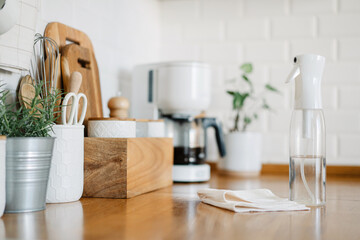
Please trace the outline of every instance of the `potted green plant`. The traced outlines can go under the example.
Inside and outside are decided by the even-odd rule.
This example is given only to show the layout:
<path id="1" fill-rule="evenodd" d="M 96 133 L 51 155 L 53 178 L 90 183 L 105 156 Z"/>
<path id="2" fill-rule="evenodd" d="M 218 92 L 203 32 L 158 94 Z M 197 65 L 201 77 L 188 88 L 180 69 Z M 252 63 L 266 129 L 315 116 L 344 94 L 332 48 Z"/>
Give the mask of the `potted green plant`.
<path id="1" fill-rule="evenodd" d="M 46 192 L 54 142 L 55 138 L 48 136 L 56 119 L 56 113 L 60 106 L 58 105 L 61 98 L 61 94 L 59 90 L 49 91 L 46 95 L 42 93 L 47 86 L 43 83 L 39 81 L 30 85 L 33 86 L 32 98 L 23 97 L 23 103 L 8 103 L 9 91 L 0 91 L 0 135 L 4 135 L 7 137 L 6 148 L 6 203 L 5 212 L 28 212 L 41 210 L 45 208 L 46 198 Z"/>
<path id="2" fill-rule="evenodd" d="M 248 126 L 259 118 L 259 112 L 262 110 L 271 110 L 270 106 L 265 96 L 268 93 L 280 93 L 276 88 L 269 84 L 265 84 L 262 94 L 255 94 L 254 85 L 249 76 L 253 71 L 253 67 L 251 63 L 245 63 L 240 66 L 241 74 L 240 79 L 236 78 L 234 81 L 237 85 L 235 90 L 227 91 L 228 94 L 232 96 L 232 107 L 234 111 L 234 116 L 233 125 L 230 129 L 229 133 L 225 135 L 225 141 L 227 150 L 227 154 L 225 158 L 220 160 L 219 165 L 219 169 L 224 173 L 236 175 L 258 175 L 261 170 L 262 134 L 258 132 L 248 132 Z"/>

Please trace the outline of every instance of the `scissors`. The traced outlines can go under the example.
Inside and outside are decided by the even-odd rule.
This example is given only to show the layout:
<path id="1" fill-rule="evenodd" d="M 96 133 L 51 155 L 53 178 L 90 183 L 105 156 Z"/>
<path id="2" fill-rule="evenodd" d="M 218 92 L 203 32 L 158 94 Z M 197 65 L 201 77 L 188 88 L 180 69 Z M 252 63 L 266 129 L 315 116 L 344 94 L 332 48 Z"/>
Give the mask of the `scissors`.
<path id="1" fill-rule="evenodd" d="M 83 122 L 86 114 L 87 106 L 87 99 L 86 95 L 82 93 L 76 94 L 73 92 L 67 93 L 63 101 L 62 114 L 61 113 L 62 120 L 62 124 L 65 125 L 82 125 Z M 73 99 L 71 107 L 70 115 L 68 120 L 68 122 L 66 118 L 67 112 L 67 107 L 68 103 L 71 98 Z M 82 97 L 83 99 L 83 105 L 81 115 L 79 121 L 78 118 L 78 113 L 79 103 L 81 99 Z"/>

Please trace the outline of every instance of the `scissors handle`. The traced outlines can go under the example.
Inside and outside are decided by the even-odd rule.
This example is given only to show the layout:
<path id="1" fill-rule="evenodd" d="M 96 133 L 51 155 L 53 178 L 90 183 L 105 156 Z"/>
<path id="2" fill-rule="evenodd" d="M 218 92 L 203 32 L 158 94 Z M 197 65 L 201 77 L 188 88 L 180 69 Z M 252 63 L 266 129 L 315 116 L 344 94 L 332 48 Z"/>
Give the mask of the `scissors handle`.
<path id="1" fill-rule="evenodd" d="M 62 111 L 61 115 L 62 119 L 62 124 L 65 125 L 72 125 L 73 123 L 77 107 L 77 97 L 74 92 L 73 94 L 72 92 L 67 94 L 66 95 L 63 101 Z M 72 105 L 70 106 L 71 108 L 70 115 L 68 120 L 68 122 L 66 118 L 67 112 L 68 103 L 71 98 L 73 98 Z"/>
<path id="2" fill-rule="evenodd" d="M 85 94 L 81 93 L 80 92 L 77 96 L 76 107 L 76 113 L 74 119 L 74 125 L 82 125 L 85 118 L 86 113 L 87 109 L 87 98 Z M 79 120 L 77 119 L 79 106 L 79 101 L 80 103 L 81 98 L 83 98 L 83 105 L 81 111 L 81 115 Z"/>

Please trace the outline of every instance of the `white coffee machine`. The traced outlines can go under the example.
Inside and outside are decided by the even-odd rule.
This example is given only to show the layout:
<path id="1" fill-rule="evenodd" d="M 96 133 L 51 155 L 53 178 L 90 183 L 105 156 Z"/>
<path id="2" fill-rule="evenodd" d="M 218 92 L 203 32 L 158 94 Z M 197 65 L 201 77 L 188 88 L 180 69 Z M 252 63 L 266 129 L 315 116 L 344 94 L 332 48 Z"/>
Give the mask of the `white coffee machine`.
<path id="1" fill-rule="evenodd" d="M 214 127 L 220 155 L 225 156 L 225 149 L 221 127 L 214 118 L 198 117 L 200 113 L 208 108 L 210 104 L 211 90 L 211 69 L 209 65 L 197 62 L 165 62 L 156 64 L 140 65 L 135 67 L 133 74 L 131 108 L 131 114 L 133 118 L 164 119 L 165 123 L 165 132 L 167 137 L 172 137 L 174 144 L 174 156 L 173 179 L 176 182 L 202 182 L 210 179 L 210 167 L 205 163 L 206 151 L 206 128 Z"/>

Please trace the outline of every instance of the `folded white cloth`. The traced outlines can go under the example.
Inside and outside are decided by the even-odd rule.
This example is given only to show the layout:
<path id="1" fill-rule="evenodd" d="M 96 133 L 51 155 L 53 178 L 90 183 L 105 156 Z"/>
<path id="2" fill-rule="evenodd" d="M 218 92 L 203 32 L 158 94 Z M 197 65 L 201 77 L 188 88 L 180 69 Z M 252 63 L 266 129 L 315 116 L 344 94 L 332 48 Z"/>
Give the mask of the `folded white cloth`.
<path id="1" fill-rule="evenodd" d="M 202 202 L 218 207 L 230 210 L 235 212 L 239 212 L 243 213 L 248 212 L 255 212 L 278 211 L 292 211 L 307 210 L 311 209 L 304 205 L 294 202 L 284 198 L 281 198 L 272 193 L 269 189 L 242 190 L 238 191 L 225 190 L 211 189 L 204 189 L 202 190 L 198 190 L 198 195 Z"/>

